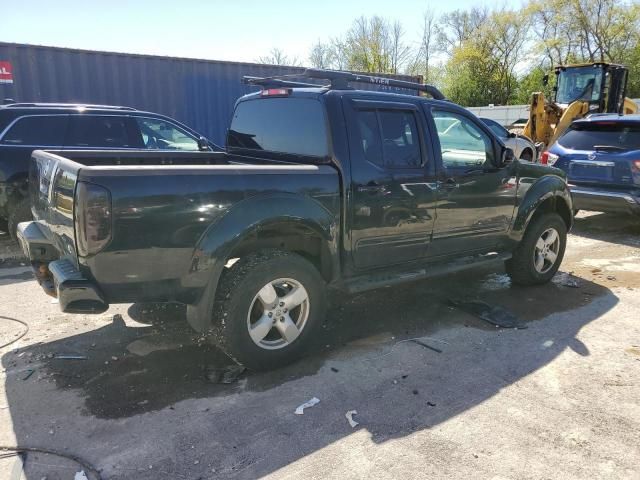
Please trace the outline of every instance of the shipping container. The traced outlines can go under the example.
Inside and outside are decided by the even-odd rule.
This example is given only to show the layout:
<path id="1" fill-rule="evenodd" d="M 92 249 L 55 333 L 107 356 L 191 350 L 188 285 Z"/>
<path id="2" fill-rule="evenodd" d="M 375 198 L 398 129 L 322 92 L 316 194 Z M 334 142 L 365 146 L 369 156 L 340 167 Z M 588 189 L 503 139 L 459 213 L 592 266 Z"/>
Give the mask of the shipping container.
<path id="1" fill-rule="evenodd" d="M 170 116 L 186 124 L 219 145 L 223 144 L 235 101 L 241 96 L 257 89 L 240 83 L 243 76 L 268 76 L 301 73 L 303 68 L 232 62 L 81 50 L 0 42 L 0 100 L 11 99 L 20 102 L 63 102 L 128 106 Z M 393 78 L 417 82 L 422 82 L 420 77 L 393 74 Z M 361 86 L 375 89 L 390 88 L 381 86 Z M 392 89 L 401 93 L 417 93 Z"/>

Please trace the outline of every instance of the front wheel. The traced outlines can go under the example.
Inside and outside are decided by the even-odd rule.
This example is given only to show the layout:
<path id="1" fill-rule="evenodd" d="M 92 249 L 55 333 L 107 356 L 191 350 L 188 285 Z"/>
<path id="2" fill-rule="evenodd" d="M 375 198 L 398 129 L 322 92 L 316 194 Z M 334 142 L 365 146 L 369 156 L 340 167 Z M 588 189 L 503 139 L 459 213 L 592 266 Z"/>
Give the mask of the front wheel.
<path id="1" fill-rule="evenodd" d="M 555 213 L 546 213 L 535 218 L 528 227 L 522 240 L 514 252 L 513 257 L 506 262 L 506 269 L 513 282 L 520 285 L 536 285 L 546 283 L 555 275 L 562 261 L 566 247 L 567 231 L 566 225 L 560 216 Z"/>
<path id="2" fill-rule="evenodd" d="M 288 364 L 300 358 L 317 337 L 317 332 L 323 320 L 325 308 L 325 284 L 317 269 L 303 257 L 289 252 L 274 250 L 268 250 L 245 256 L 224 273 L 219 286 L 214 307 L 212 333 L 214 342 L 235 361 L 253 370 L 268 370 Z"/>

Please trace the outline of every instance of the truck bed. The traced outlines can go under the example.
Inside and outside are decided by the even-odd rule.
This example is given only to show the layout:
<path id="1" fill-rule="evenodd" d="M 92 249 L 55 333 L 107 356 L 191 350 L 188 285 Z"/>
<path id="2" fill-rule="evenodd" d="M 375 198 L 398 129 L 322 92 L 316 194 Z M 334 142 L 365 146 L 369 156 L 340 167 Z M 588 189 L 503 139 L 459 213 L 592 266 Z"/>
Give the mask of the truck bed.
<path id="1" fill-rule="evenodd" d="M 252 197 L 292 197 L 292 201 L 305 198 L 319 204 L 338 218 L 340 205 L 338 173 L 332 166 L 287 163 L 250 158 L 219 152 L 80 151 L 34 151 L 30 175 L 32 209 L 36 224 L 42 235 L 51 245 L 46 254 L 49 258 L 31 259 L 46 262 L 64 258 L 87 280 L 99 285 L 105 302 L 152 301 L 188 301 L 194 293 L 194 285 L 199 282 L 189 276 L 203 235 L 231 210 L 242 213 L 242 202 Z M 76 188 L 79 182 L 97 185 L 109 191 L 111 203 L 111 238 L 107 246 L 96 255 L 78 256 L 74 208 Z"/>

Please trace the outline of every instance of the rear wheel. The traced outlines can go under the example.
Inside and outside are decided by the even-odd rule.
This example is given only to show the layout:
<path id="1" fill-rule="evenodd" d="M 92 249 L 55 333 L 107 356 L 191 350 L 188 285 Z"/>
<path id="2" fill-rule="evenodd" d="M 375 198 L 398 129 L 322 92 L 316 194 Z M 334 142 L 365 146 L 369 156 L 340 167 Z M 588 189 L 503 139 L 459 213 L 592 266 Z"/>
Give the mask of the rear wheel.
<path id="1" fill-rule="evenodd" d="M 23 199 L 23 200 L 11 206 L 7 221 L 8 232 L 13 240 L 17 242 L 17 228 L 18 224 L 24 222 L 32 220 L 32 216 L 28 199 Z"/>
<path id="2" fill-rule="evenodd" d="M 532 220 L 522 240 L 514 252 L 513 257 L 506 262 L 506 270 L 515 284 L 526 285 L 534 285 L 546 283 L 555 275 L 562 261 L 566 246 L 567 231 L 565 223 L 557 213 L 545 213 Z"/>
<path id="3" fill-rule="evenodd" d="M 288 364 L 300 358 L 314 341 L 324 316 L 325 304 L 325 288 L 324 281 L 314 266 L 301 256 L 289 252 L 268 250 L 243 257 L 226 272 L 221 279 L 214 308 L 212 333 L 214 342 L 237 362 L 253 370 L 268 370 Z"/>

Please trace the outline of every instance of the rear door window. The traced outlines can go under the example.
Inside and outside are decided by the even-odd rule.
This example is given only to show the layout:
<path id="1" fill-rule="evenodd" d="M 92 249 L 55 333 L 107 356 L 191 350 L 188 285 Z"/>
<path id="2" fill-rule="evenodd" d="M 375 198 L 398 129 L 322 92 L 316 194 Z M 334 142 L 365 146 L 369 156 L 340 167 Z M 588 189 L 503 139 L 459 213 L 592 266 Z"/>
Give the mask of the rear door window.
<path id="1" fill-rule="evenodd" d="M 64 138 L 67 125 L 67 115 L 60 115 L 58 116 L 35 116 L 25 117 L 17 120 L 4 135 L 1 140 L 1 144 L 21 146 L 58 147 L 63 145 Z"/>
<path id="2" fill-rule="evenodd" d="M 559 139 L 558 142 L 563 147 L 574 150 L 593 150 L 597 147 L 612 147 L 627 150 L 635 150 L 640 149 L 640 124 L 621 123 L 611 122 L 595 122 L 591 123 L 580 123 L 572 125 Z"/>
<path id="3" fill-rule="evenodd" d="M 329 153 L 327 132 L 323 106 L 318 100 L 306 98 L 290 98 L 268 98 L 245 101 L 238 104 L 234 113 L 227 139 L 227 147 L 231 148 L 273 152 L 287 154 L 317 157 L 327 157 Z"/>
<path id="4" fill-rule="evenodd" d="M 357 125 L 364 158 L 369 162 L 385 168 L 419 168 L 422 164 L 422 157 L 417 122 L 413 111 L 397 109 L 363 109 L 357 111 Z"/>
<path id="5" fill-rule="evenodd" d="M 123 116 L 76 115 L 70 117 L 70 121 L 69 132 L 67 136 L 66 146 L 73 147 L 123 148 L 129 148 L 136 147 L 135 140 L 130 139 L 127 124 L 127 117 Z"/>

